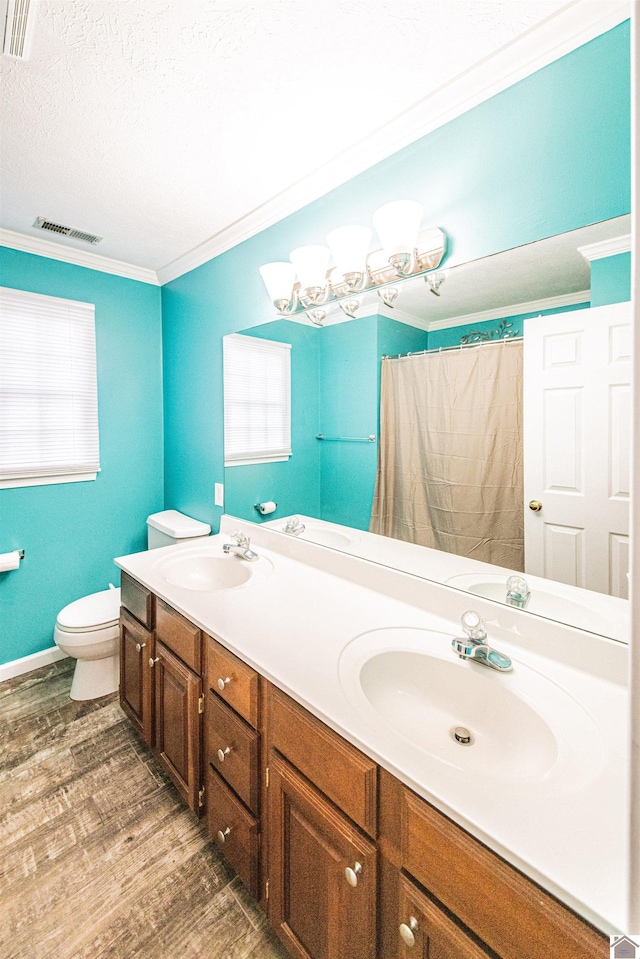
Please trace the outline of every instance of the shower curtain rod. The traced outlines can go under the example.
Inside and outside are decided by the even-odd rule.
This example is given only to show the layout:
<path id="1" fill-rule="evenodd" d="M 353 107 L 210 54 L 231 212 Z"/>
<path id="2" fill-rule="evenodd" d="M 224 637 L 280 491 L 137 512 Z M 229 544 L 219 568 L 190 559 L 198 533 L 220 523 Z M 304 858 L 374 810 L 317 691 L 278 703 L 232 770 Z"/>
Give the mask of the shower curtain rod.
<path id="1" fill-rule="evenodd" d="M 450 346 L 433 348 L 420 351 L 411 351 L 403 354 L 389 355 L 383 354 L 381 358 L 385 360 L 402 358 L 412 356 L 424 355 L 481 346 L 501 344 L 509 342 L 521 342 L 523 339 L 523 335 L 511 337 L 504 337 L 500 339 L 472 342 L 474 343 L 460 344 Z"/>

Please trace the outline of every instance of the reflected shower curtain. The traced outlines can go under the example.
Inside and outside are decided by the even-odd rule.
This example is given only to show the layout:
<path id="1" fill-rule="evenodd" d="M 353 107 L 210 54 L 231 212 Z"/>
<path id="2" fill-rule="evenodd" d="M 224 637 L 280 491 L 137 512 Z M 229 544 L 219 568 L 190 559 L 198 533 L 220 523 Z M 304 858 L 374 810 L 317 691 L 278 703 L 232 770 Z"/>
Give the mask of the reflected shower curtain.
<path id="1" fill-rule="evenodd" d="M 522 343 L 505 341 L 468 348 L 382 360 L 379 459 L 370 526 L 370 531 L 512 569 L 523 571 L 524 544 L 522 436 Z"/>

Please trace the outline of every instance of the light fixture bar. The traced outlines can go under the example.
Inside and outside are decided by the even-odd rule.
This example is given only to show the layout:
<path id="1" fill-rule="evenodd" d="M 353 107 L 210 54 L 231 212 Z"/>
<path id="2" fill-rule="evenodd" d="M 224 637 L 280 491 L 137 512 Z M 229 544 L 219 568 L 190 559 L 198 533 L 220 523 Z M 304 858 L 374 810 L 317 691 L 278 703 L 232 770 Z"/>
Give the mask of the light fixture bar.
<path id="1" fill-rule="evenodd" d="M 415 265 L 414 272 L 400 277 L 393 266 L 388 263 L 382 250 L 372 251 L 367 260 L 366 279 L 362 289 L 358 291 L 359 297 L 372 291 L 383 291 L 387 288 L 399 287 L 407 279 L 424 276 L 437 269 L 446 251 L 446 235 L 438 228 L 428 228 L 420 233 L 414 253 Z M 331 281 L 332 271 L 328 272 L 326 285 L 327 293 L 322 305 L 327 312 L 334 305 L 348 307 L 342 311 L 349 316 L 356 315 L 349 307 L 354 299 L 354 292 L 345 284 L 334 286 Z M 304 290 L 300 290 L 300 282 L 295 282 L 292 293 L 295 308 L 280 313 L 291 317 L 309 312 L 310 303 L 304 304 Z"/>

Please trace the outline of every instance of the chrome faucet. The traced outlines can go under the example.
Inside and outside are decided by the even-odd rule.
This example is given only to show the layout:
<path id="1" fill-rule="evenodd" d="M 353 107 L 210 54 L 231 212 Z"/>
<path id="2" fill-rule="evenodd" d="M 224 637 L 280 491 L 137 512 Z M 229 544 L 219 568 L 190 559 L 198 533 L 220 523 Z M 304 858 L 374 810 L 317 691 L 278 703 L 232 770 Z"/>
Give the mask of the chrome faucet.
<path id="1" fill-rule="evenodd" d="M 226 555 L 233 554 L 249 562 L 257 561 L 259 557 L 257 553 L 250 549 L 250 538 L 241 530 L 236 530 L 230 534 L 231 538 L 236 542 L 224 544 L 221 548 Z"/>
<path id="2" fill-rule="evenodd" d="M 512 575 L 507 580 L 506 585 L 507 589 L 506 598 L 506 603 L 515 607 L 523 609 L 525 608 L 530 597 L 530 590 L 526 580 L 518 575 Z"/>
<path id="3" fill-rule="evenodd" d="M 301 521 L 299 516 L 291 516 L 283 528 L 283 532 L 293 535 L 300 535 L 305 529 L 305 525 Z"/>
<path id="4" fill-rule="evenodd" d="M 452 640 L 452 648 L 461 659 L 475 661 L 482 665 L 501 671 L 508 671 L 513 668 L 511 659 L 489 646 L 486 641 L 487 637 L 484 620 L 477 612 L 469 610 L 462 615 L 461 619 L 462 627 L 467 637 L 457 637 Z"/>

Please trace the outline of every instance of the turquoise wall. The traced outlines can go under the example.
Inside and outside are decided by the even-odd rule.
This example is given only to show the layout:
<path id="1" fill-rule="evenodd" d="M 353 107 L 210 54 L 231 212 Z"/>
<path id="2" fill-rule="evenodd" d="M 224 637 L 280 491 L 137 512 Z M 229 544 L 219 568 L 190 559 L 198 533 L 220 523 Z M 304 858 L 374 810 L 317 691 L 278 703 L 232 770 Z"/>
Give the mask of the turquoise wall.
<path id="1" fill-rule="evenodd" d="M 629 23 L 625 23 L 518 83 L 375 166 L 311 204 L 163 288 L 164 397 L 165 403 L 165 505 L 197 516 L 218 528 L 221 511 L 213 506 L 213 483 L 223 481 L 222 335 L 271 321 L 274 314 L 257 269 L 264 262 L 287 258 L 291 249 L 302 244 L 323 242 L 329 229 L 346 222 L 370 222 L 371 213 L 384 201 L 406 197 L 423 201 L 426 222 L 440 226 L 449 238 L 449 262 L 463 262 L 626 213 L 630 211 L 630 80 Z"/>
<path id="2" fill-rule="evenodd" d="M 369 316 L 330 326 L 320 332 L 320 432 L 330 437 L 366 437 L 378 433 L 378 408 L 376 390 L 377 348 L 377 316 Z M 334 522 L 359 528 L 368 528 L 372 490 L 369 485 L 372 469 L 375 477 L 377 443 L 321 440 L 321 518 Z"/>
<path id="3" fill-rule="evenodd" d="M 225 467 L 225 511 L 231 515 L 256 522 L 269 521 L 297 512 L 313 516 L 320 516 L 320 445 L 317 440 L 319 399 L 318 329 L 283 319 L 245 332 L 246 334 L 291 344 L 291 370 L 292 456 L 285 462 Z M 254 503 L 272 500 L 278 503 L 277 512 L 262 517 L 254 508 Z"/>
<path id="4" fill-rule="evenodd" d="M 593 307 L 631 300 L 631 253 L 627 252 L 591 261 L 591 303 Z"/>
<path id="5" fill-rule="evenodd" d="M 55 618 L 62 607 L 77 598 L 119 582 L 119 572 L 113 563 L 113 557 L 146 548 L 146 516 L 163 507 L 163 451 L 160 289 L 151 285 L 0 247 L 0 283 L 6 287 L 95 303 L 101 472 L 95 481 L 0 490 L 0 552 L 22 547 L 26 554 L 19 570 L 0 574 L 0 662 L 4 663 L 52 646 Z"/>

